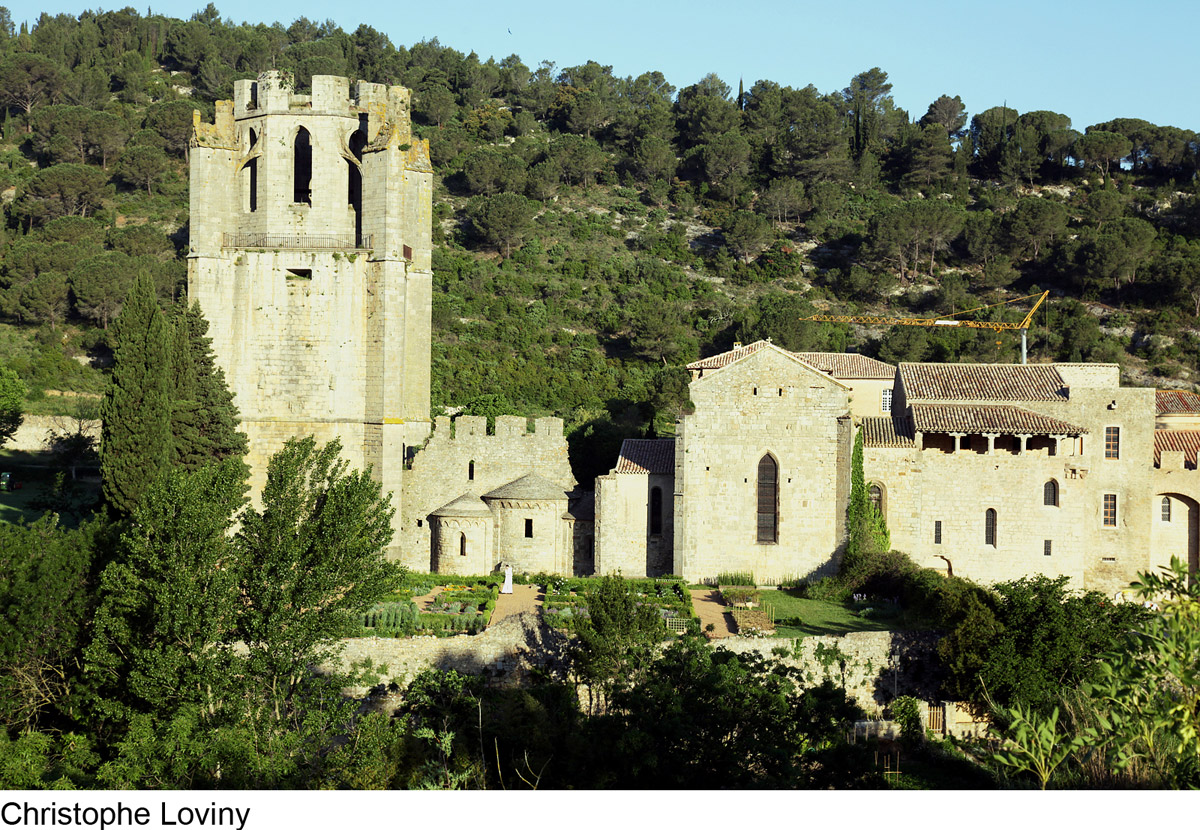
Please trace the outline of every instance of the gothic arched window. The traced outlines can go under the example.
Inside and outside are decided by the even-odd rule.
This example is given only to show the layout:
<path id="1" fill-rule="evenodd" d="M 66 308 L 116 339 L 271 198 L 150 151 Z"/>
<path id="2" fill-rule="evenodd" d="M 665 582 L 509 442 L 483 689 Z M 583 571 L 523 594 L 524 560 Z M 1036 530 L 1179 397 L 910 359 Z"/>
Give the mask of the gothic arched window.
<path id="1" fill-rule="evenodd" d="M 762 543 L 773 543 L 777 541 L 778 527 L 778 464 L 771 455 L 767 453 L 759 462 L 757 472 L 757 542 Z"/>
<path id="2" fill-rule="evenodd" d="M 294 142 L 293 155 L 294 191 L 293 202 L 297 204 L 303 203 L 311 206 L 312 149 L 310 133 L 302 126 L 298 131 Z"/>

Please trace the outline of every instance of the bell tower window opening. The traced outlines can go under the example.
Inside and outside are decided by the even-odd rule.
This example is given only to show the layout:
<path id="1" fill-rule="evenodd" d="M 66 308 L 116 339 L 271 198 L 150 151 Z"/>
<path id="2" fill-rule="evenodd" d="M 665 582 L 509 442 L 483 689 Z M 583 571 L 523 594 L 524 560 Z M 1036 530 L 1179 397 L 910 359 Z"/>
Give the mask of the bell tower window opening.
<path id="1" fill-rule="evenodd" d="M 258 183 L 257 158 L 253 158 L 244 165 L 244 169 L 248 192 L 248 212 L 253 213 L 257 211 L 258 193 Z M 249 134 L 251 152 L 257 144 L 258 140 L 256 130 L 250 129 Z"/>
<path id="2" fill-rule="evenodd" d="M 661 535 L 662 531 L 662 491 L 660 487 L 652 487 L 650 494 L 649 531 L 651 535 Z"/>
<path id="3" fill-rule="evenodd" d="M 776 543 L 778 539 L 778 464 L 771 455 L 767 453 L 759 462 L 757 472 L 757 543 Z"/>
<path id="4" fill-rule="evenodd" d="M 293 179 L 294 185 L 293 204 L 312 204 L 311 186 L 312 168 L 312 150 L 310 133 L 302 127 L 298 129 L 293 148 Z"/>
<path id="5" fill-rule="evenodd" d="M 348 167 L 348 186 L 347 201 L 348 207 L 354 211 L 355 235 L 355 241 L 356 247 L 362 244 L 362 178 L 360 166 L 367 141 L 365 133 L 361 129 L 355 131 L 348 140 L 348 148 L 359 164 L 355 164 L 347 159 L 346 163 Z"/>

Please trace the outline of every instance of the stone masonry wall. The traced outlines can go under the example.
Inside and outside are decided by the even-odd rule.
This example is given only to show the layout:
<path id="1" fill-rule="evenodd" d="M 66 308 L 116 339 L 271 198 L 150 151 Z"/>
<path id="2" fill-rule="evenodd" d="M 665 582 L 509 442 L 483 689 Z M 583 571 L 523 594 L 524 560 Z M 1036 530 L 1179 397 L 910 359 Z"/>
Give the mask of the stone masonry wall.
<path id="1" fill-rule="evenodd" d="M 839 419 L 849 413 L 847 387 L 804 365 L 774 347 L 767 347 L 691 384 L 695 413 L 682 420 L 676 439 L 675 518 L 675 570 L 689 580 L 710 579 L 725 571 L 750 571 L 761 583 L 773 583 L 829 567 L 843 535 L 845 506 L 839 494 L 843 468 L 849 464 L 839 437 Z M 760 460 L 769 453 L 778 463 L 778 542 L 757 541 L 757 473 Z"/>
<path id="2" fill-rule="evenodd" d="M 533 433 L 527 430 L 527 419 L 513 416 L 496 417 L 495 435 L 487 435 L 485 417 L 461 416 L 453 420 L 445 416 L 436 418 L 434 429 L 426 445 L 417 451 L 405 476 L 404 513 L 400 538 L 401 559 L 408 567 L 422 571 L 429 570 L 431 546 L 428 515 L 466 492 L 481 496 L 531 472 L 562 485 L 564 492 L 573 489 L 576 483 L 569 465 L 562 420 L 557 418 L 535 419 Z"/>
<path id="3" fill-rule="evenodd" d="M 1154 390 L 1119 387 L 1112 367 L 1071 367 L 1063 373 L 1071 378 L 1070 400 L 1061 404 L 1029 403 L 1026 407 L 1088 429 L 1082 440 L 1063 439 L 1055 456 L 1043 448 L 1015 453 L 998 448 L 987 454 L 985 444 L 965 450 L 867 448 L 863 467 L 868 481 L 881 485 L 893 548 L 909 553 L 919 564 L 985 583 L 1011 580 L 1038 573 L 1069 576 L 1074 587 L 1112 593 L 1126 587 L 1139 571 L 1151 566 L 1151 540 L 1186 549 L 1169 531 L 1152 537 L 1155 510 L 1161 510 L 1162 474 L 1153 467 Z M 1120 429 L 1119 458 L 1106 458 L 1104 440 L 1106 427 Z M 1103 524 L 1103 495 L 1117 496 L 1117 527 Z M 985 542 L 985 512 L 996 510 L 996 545 Z M 1044 486 L 1054 480 L 1058 489 L 1058 505 L 1044 504 Z M 1188 522 L 1187 503 L 1181 503 L 1181 521 Z M 941 543 L 935 541 L 936 523 L 941 522 Z"/>
<path id="4" fill-rule="evenodd" d="M 674 507 L 673 500 L 673 476 L 657 474 L 612 473 L 596 478 L 596 511 L 597 515 L 596 574 L 621 574 L 627 577 L 660 576 L 673 572 Z M 662 494 L 662 533 L 650 535 L 649 518 L 651 489 L 659 487 Z"/>
<path id="5" fill-rule="evenodd" d="M 843 676 L 838 656 L 828 658 L 828 667 L 817 658 L 817 650 L 837 650 L 845 659 L 845 688 L 870 714 L 897 695 L 909 694 L 929 700 L 937 697 L 939 679 L 928 667 L 939 635 L 926 632 L 858 632 L 840 636 L 807 637 L 799 640 L 727 638 L 715 645 L 740 654 L 752 652 L 802 670 L 810 684 L 820 683 L 827 675 L 840 686 Z M 406 683 L 427 667 L 498 678 L 518 676 L 531 668 L 560 669 L 571 642 L 567 636 L 543 625 L 534 614 L 511 617 L 477 635 L 445 638 L 425 637 L 406 639 L 357 638 L 348 640 L 338 666 L 345 668 L 369 658 L 385 682 Z"/>

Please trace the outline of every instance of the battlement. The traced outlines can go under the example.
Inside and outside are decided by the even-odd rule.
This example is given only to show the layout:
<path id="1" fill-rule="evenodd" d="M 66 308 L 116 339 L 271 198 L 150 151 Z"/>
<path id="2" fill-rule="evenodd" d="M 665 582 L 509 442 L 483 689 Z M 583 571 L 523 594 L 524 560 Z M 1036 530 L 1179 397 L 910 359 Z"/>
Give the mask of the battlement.
<path id="1" fill-rule="evenodd" d="M 410 106 L 412 93 L 404 87 L 358 81 L 353 84 L 346 77 L 313 75 L 311 93 L 307 95 L 297 94 L 292 73 L 269 69 L 256 78 L 235 81 L 233 102 L 217 102 L 231 106 L 234 119 L 239 121 L 270 115 L 286 114 L 351 118 L 363 122 L 368 141 L 375 143 L 382 129 L 388 138 L 411 138 Z"/>
<path id="2" fill-rule="evenodd" d="M 564 423 L 561 418 L 549 417 L 530 419 L 520 416 L 496 416 L 494 434 L 489 434 L 487 430 L 487 417 L 461 415 L 454 418 L 447 416 L 435 417 L 434 438 L 453 441 L 478 437 L 504 439 L 518 437 L 533 437 L 558 441 L 562 439 Z"/>

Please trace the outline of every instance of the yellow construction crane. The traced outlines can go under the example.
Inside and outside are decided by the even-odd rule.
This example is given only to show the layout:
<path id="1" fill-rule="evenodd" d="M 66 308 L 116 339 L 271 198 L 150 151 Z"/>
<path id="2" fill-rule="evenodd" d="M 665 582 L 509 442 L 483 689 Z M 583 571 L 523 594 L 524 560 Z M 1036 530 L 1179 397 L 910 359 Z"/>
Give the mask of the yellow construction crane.
<path id="1" fill-rule="evenodd" d="M 998 303 L 980 307 L 937 318 L 906 318 L 879 316 L 853 315 L 830 315 L 818 314 L 802 318 L 801 321 L 833 322 L 838 323 L 859 323 L 867 325 L 899 325 L 929 327 L 942 326 L 991 329 L 997 332 L 1009 330 L 1021 330 L 1021 364 L 1027 363 L 1027 331 L 1037 310 L 1048 296 L 1049 290 L 1040 294 L 1029 295 Z M 1033 298 L 1038 298 L 1026 317 L 1018 323 L 952 319 L 960 315 L 968 314 Z"/>

